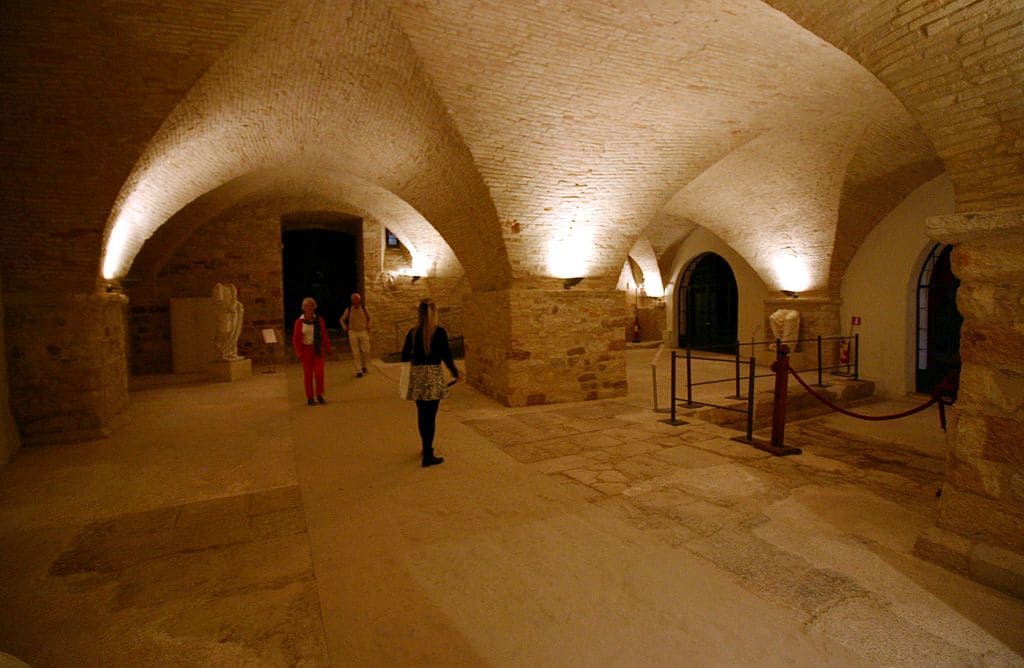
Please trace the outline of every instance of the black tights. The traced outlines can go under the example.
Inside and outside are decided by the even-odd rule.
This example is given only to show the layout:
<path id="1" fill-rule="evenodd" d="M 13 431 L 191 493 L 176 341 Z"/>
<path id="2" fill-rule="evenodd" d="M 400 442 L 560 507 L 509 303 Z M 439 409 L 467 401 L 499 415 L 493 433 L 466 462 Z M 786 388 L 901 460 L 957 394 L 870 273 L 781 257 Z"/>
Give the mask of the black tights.
<path id="1" fill-rule="evenodd" d="M 433 442 L 436 425 L 436 418 L 439 407 L 440 400 L 426 401 L 428 400 L 416 400 L 418 423 L 418 427 L 422 443 L 422 454 L 424 458 L 433 457 Z"/>

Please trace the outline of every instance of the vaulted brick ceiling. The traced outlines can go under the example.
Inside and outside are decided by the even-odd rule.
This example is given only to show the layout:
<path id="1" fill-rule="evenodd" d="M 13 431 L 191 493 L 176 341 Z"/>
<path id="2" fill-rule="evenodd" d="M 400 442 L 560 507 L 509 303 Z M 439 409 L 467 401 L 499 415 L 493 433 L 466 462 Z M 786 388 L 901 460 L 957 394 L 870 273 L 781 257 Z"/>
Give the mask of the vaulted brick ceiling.
<path id="1" fill-rule="evenodd" d="M 107 268 L 121 274 L 149 236 L 173 217 L 254 197 L 317 197 L 347 212 L 387 219 L 400 209 L 406 234 L 426 245 L 440 233 L 478 291 L 567 271 L 602 277 L 591 284 L 612 286 L 632 245 L 645 236 L 661 260 L 694 225 L 704 225 L 744 255 L 770 287 L 779 287 L 774 264 L 782 252 L 806 262 L 812 288 L 835 290 L 843 269 L 870 228 L 909 191 L 950 164 L 960 199 L 977 208 L 1020 203 L 1021 135 L 1020 51 L 1022 10 L 1012 2 L 871 2 L 650 0 L 645 2 L 477 0 L 350 2 L 206 0 L 202 2 L 106 3 L 102 7 L 18 5 L 4 34 L 4 76 L 15 88 L 11 101 L 21 132 L 4 123 L 15 171 L 68 162 L 68 185 L 43 183 L 30 207 L 52 225 L 71 224 L 98 231 L 115 222 L 114 241 L 125 241 L 123 258 Z M 27 139 L 55 128 L 79 160 L 72 161 Z M 553 268 L 563 243 L 588 249 L 578 267 Z M 98 244 L 84 243 L 77 269 L 96 271 Z M 941 120 L 952 113 L 956 136 Z"/>

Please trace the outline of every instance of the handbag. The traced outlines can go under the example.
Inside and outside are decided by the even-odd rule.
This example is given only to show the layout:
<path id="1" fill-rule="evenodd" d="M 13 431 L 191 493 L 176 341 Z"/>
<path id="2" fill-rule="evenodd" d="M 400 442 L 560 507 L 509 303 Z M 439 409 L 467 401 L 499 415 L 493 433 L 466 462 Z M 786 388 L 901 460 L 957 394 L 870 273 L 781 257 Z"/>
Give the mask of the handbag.
<path id="1" fill-rule="evenodd" d="M 399 398 L 408 400 L 410 395 L 410 386 L 411 362 L 406 362 L 402 364 L 399 382 L 398 391 Z"/>

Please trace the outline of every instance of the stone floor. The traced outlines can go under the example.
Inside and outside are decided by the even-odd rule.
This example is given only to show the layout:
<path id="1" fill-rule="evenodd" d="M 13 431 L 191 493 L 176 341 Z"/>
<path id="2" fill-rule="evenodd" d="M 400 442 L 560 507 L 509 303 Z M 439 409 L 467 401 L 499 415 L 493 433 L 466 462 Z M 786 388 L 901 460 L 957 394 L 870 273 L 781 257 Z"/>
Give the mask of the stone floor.
<path id="1" fill-rule="evenodd" d="M 306 407 L 297 366 L 231 383 L 210 384 L 181 378 L 138 379 L 123 428 L 108 440 L 24 449 L 0 473 L 0 650 L 34 666 L 321 666 L 465 665 L 508 666 L 801 665 L 1024 666 L 1024 603 L 913 557 L 916 534 L 931 524 L 946 446 L 934 410 L 895 422 L 859 422 L 833 413 L 789 424 L 786 441 L 804 453 L 780 459 L 731 439 L 740 432 L 694 418 L 684 426 L 670 426 L 654 408 L 650 350 L 629 350 L 629 396 L 608 401 L 508 409 L 461 385 L 442 405 L 437 446 L 446 463 L 428 470 L 419 468 L 414 409 L 396 397 L 397 366 L 379 363 L 361 380 L 344 360 L 328 364 L 327 406 Z M 667 359 L 655 362 L 660 409 L 668 405 Z M 861 407 L 862 412 L 892 413 L 919 401 L 915 397 Z M 722 390 L 710 387 L 700 396 L 716 401 Z"/>

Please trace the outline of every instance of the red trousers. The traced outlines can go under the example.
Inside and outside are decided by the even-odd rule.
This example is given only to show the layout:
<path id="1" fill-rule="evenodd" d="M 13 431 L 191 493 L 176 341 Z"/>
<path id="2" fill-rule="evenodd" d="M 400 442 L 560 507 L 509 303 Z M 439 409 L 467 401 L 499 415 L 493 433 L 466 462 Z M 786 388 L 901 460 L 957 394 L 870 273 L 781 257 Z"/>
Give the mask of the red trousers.
<path id="1" fill-rule="evenodd" d="M 315 346 L 302 344 L 301 360 L 304 374 L 304 386 L 307 399 L 313 399 L 317 396 L 322 395 L 324 391 L 324 379 L 325 359 L 323 355 L 315 355 Z M 316 384 L 316 391 L 314 394 L 314 379 Z"/>

